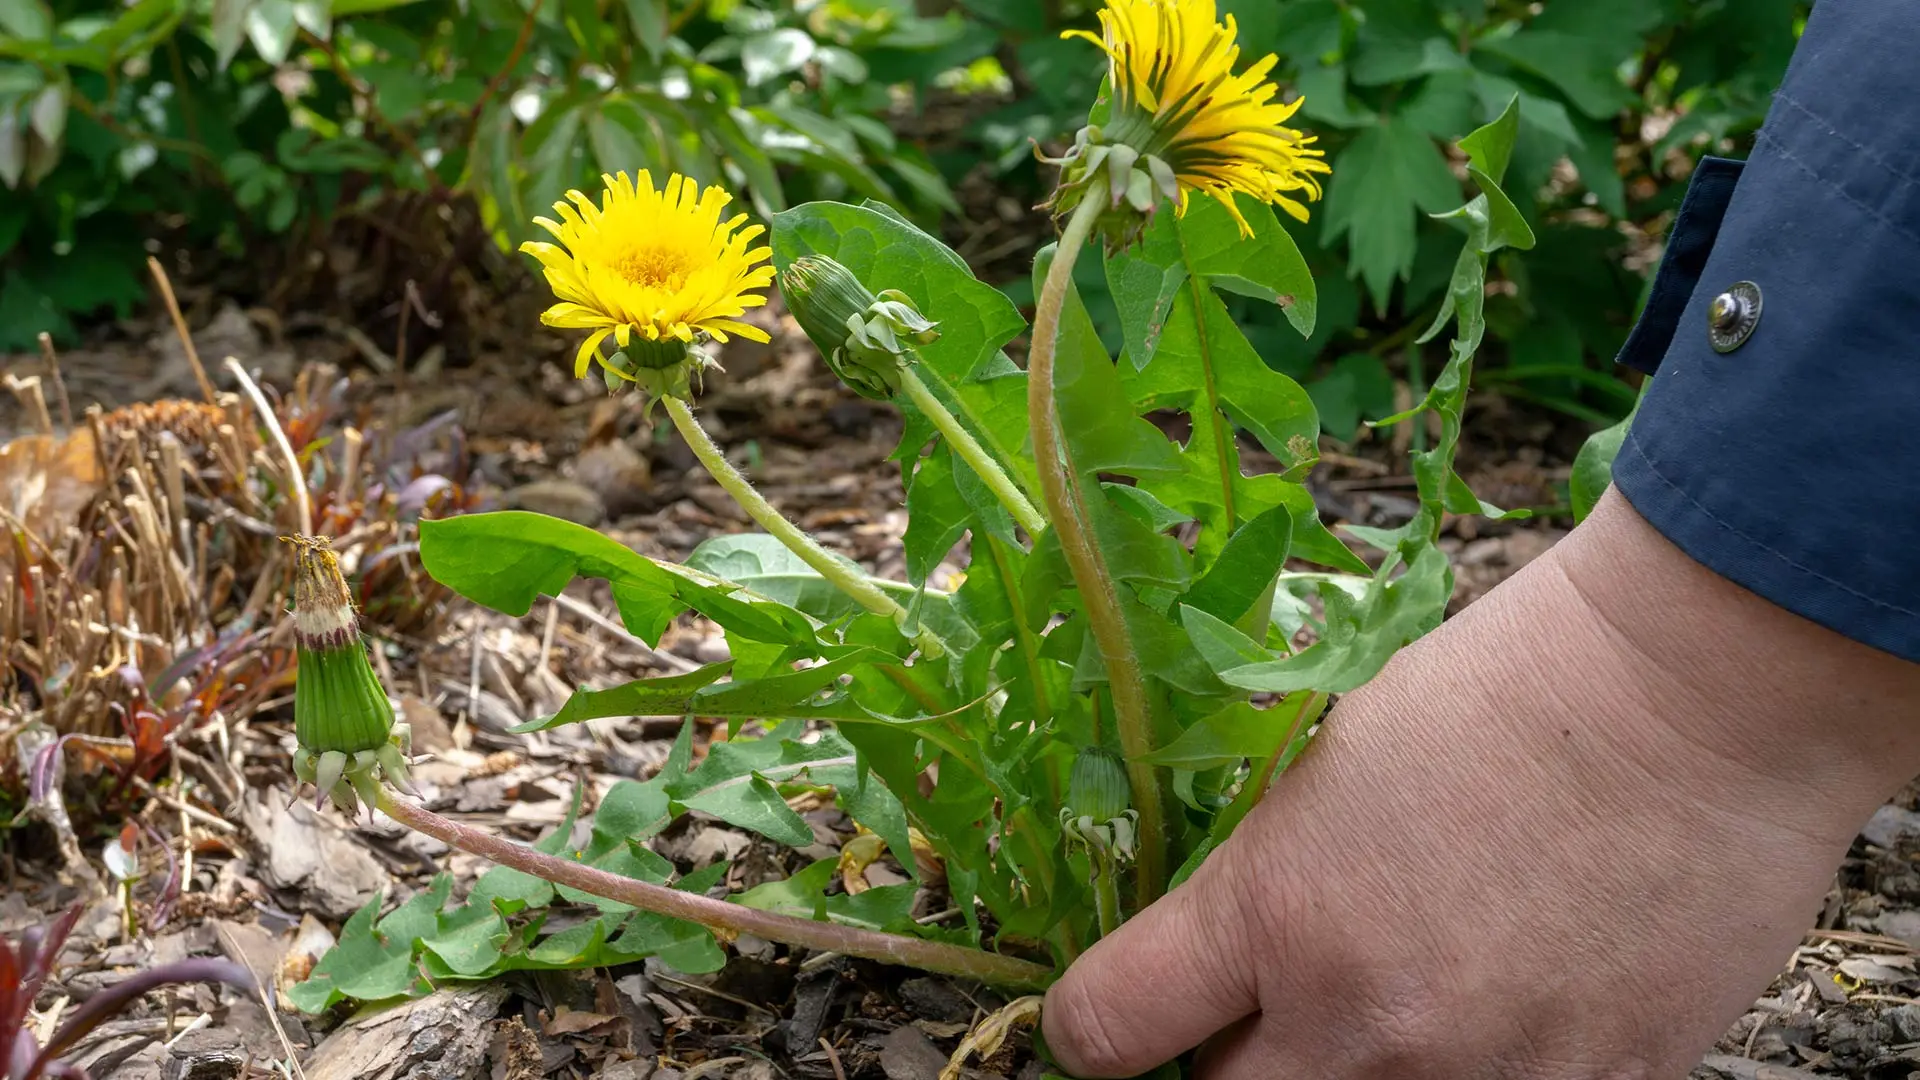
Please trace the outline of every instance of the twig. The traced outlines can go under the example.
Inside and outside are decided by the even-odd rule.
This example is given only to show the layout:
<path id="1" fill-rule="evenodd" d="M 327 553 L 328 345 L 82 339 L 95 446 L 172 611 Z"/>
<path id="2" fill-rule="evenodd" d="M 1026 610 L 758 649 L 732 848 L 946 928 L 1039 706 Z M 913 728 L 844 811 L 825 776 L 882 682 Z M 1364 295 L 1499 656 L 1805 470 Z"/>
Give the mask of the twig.
<path id="1" fill-rule="evenodd" d="M 656 660 L 681 675 L 697 669 L 700 665 L 668 650 L 652 647 L 617 623 L 570 596 L 561 594 L 552 597 L 556 604 L 601 629 L 627 639 L 644 651 L 646 660 Z"/>
<path id="2" fill-rule="evenodd" d="M 826 1038 L 820 1037 L 817 1041 L 827 1056 L 829 1064 L 836 1080 L 847 1080 L 846 1074 L 836 1050 Z"/>
<path id="3" fill-rule="evenodd" d="M 277 448 L 283 457 L 289 473 L 289 484 L 295 500 L 299 530 L 305 536 L 313 533 L 313 525 L 310 501 L 304 477 L 296 455 L 274 411 L 257 385 L 237 359 L 231 356 L 225 359 L 225 364 L 254 405 Z M 211 388 L 208 392 L 211 401 Z"/>
<path id="4" fill-rule="evenodd" d="M 273 980 L 252 969 L 251 963 L 225 927 L 216 922 L 214 926 L 226 947 L 240 962 L 254 979 L 261 1003 L 286 1055 L 285 1060 L 289 1074 L 305 1080 L 305 1074 L 300 1064 L 299 1055 L 287 1034 L 281 1021 L 272 994 Z"/>
<path id="5" fill-rule="evenodd" d="M 63 377 L 50 333 L 42 331 L 38 336 L 47 370 L 47 375 L 56 390 L 64 427 L 69 430 L 74 426 L 69 395 Z"/>
<path id="6" fill-rule="evenodd" d="M 534 0 L 524 19 L 512 48 L 498 71 L 484 86 L 482 92 L 469 109 L 465 127 L 456 146 L 467 146 L 471 144 L 484 107 L 510 75 L 523 55 L 532 35 L 543 0 Z"/>
<path id="7" fill-rule="evenodd" d="M 983 950 L 765 911 L 619 875 L 534 850 L 492 834 L 450 820 L 382 790 L 378 807 L 398 823 L 457 848 L 547 880 L 661 915 L 687 920 L 722 932 L 745 933 L 794 947 L 834 951 L 857 957 L 1016 988 L 1041 989 L 1055 977 L 1051 967 Z"/>
<path id="8" fill-rule="evenodd" d="M 215 391 L 197 351 L 167 274 L 159 260 L 151 255 L 148 260 L 149 269 L 159 288 L 204 398 L 210 404 L 217 404 Z"/>

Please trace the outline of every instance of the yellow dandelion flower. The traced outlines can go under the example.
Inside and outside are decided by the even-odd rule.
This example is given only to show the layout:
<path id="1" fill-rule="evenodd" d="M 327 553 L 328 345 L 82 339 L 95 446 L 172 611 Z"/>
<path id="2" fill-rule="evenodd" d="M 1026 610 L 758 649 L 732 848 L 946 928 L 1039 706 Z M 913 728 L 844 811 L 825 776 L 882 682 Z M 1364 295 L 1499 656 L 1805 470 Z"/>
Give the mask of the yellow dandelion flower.
<path id="1" fill-rule="evenodd" d="M 577 189 L 553 205 L 561 220 L 534 219 L 561 243 L 527 242 L 520 249 L 538 259 L 559 302 L 540 316 L 547 326 L 592 330 L 576 357 L 576 377 L 585 377 L 603 341 L 611 334 L 623 351 L 639 343 L 690 346 L 702 333 L 724 343 L 732 334 L 762 343 L 770 339 L 765 331 L 737 320 L 747 309 L 765 304 L 765 297 L 750 291 L 767 287 L 774 277 L 770 248 L 750 246 L 766 231 L 759 225 L 745 226 L 747 215 L 722 218 L 733 197 L 719 186 L 702 187 L 693 179 L 674 174 L 661 191 L 644 169 L 635 180 L 625 174 L 603 176 L 604 192 L 598 205 Z M 662 366 L 685 356 L 684 351 L 640 347 L 634 359 L 642 367 Z"/>
<path id="2" fill-rule="evenodd" d="M 1267 78 L 1279 60 L 1270 54 L 1237 75 L 1233 72 L 1240 56 L 1235 19 L 1218 22 L 1214 0 L 1109 0 L 1099 15 L 1101 34 L 1072 30 L 1063 35 L 1092 41 L 1108 55 L 1112 116 L 1096 137 L 1100 143 L 1137 150 L 1147 168 L 1136 188 L 1150 182 L 1175 200 L 1177 212 L 1184 214 L 1190 192 L 1198 191 L 1218 199 L 1237 219 L 1244 236 L 1252 231 L 1235 205 L 1234 192 L 1243 192 L 1304 222 L 1309 216 L 1303 201 L 1321 197 L 1318 175 L 1331 172 L 1311 137 L 1286 125 L 1302 104 L 1275 101 L 1279 89 Z M 1113 199 L 1135 194 L 1115 188 Z"/>

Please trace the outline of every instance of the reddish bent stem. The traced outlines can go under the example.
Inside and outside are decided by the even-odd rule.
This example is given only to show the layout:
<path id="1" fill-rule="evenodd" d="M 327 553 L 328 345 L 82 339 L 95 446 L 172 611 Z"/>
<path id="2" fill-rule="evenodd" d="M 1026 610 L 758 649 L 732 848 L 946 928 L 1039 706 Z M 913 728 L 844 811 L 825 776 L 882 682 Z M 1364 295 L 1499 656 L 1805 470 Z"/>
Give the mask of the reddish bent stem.
<path id="1" fill-rule="evenodd" d="M 768 912 L 622 876 L 544 853 L 453 821 L 382 791 L 379 808 L 401 824 L 465 851 L 552 882 L 648 911 L 694 922 L 714 930 L 750 934 L 787 945 L 843 954 L 1021 989 L 1042 989 L 1055 978 L 1052 968 L 996 953 Z"/>

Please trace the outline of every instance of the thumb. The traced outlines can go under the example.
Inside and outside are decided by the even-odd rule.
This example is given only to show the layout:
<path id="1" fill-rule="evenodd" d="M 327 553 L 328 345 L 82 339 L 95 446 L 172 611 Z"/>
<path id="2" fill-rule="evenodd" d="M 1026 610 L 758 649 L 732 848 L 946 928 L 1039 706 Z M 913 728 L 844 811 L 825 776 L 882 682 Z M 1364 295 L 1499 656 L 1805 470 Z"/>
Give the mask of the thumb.
<path id="1" fill-rule="evenodd" d="M 1134 917 L 1075 961 L 1046 995 L 1041 1022 L 1048 1049 L 1072 1075 L 1091 1078 L 1135 1076 L 1188 1050 L 1223 1028 L 1258 1009 L 1254 935 L 1241 900 L 1245 875 L 1217 851 L 1190 880 Z"/>

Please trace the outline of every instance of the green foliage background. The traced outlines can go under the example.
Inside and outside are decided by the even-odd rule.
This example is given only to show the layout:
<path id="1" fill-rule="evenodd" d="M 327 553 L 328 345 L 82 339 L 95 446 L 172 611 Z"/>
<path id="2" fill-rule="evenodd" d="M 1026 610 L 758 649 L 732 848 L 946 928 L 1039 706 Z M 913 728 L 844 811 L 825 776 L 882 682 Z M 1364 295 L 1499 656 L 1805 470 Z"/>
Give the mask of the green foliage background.
<path id="1" fill-rule="evenodd" d="M 408 192 L 474 200 L 483 227 L 504 247 L 528 236 L 529 220 L 569 187 L 591 187 L 598 172 L 647 166 L 734 185 L 763 216 L 813 198 L 877 199 L 930 229 L 966 227 L 954 190 L 974 171 L 1029 205 L 1051 179 L 1033 160 L 1030 140 L 1061 140 L 1080 125 L 1099 78 L 1090 46 L 1059 40 L 1059 29 L 1092 23 L 1089 0 L 116 0 L 0 0 L 0 349 L 26 349 L 42 328 L 67 343 L 88 318 L 125 313 L 145 296 L 143 241 L 156 235 L 242 257 L 267 245 L 318 245 L 341 215 Z M 1316 329 L 1304 340 L 1260 297 L 1227 298 L 1263 361 L 1307 385 L 1328 432 L 1341 438 L 1393 409 L 1391 366 L 1421 387 L 1423 358 L 1387 328 L 1424 322 L 1441 305 L 1458 237 L 1427 215 L 1453 206 L 1459 162 L 1444 140 L 1489 120 L 1517 93 L 1523 130 L 1507 187 L 1521 212 L 1540 225 L 1537 248 L 1499 256 L 1486 321 L 1500 348 L 1482 378 L 1596 424 L 1624 416 L 1634 396 L 1607 368 L 1643 295 L 1645 265 L 1626 263 L 1677 205 L 1691 161 L 1704 152 L 1743 153 L 1790 55 L 1807 7 L 1805 0 L 1218 0 L 1239 21 L 1244 57 L 1280 53 L 1279 79 L 1307 96 L 1300 122 L 1319 134 L 1335 170 L 1324 201 L 1294 236 L 1321 283 Z M 1116 349 L 1125 337 L 1096 265 L 1078 282 L 1102 340 Z M 921 140 L 915 110 L 959 99 L 968 120 L 958 139 Z M 1023 273 L 1000 283 L 1017 301 L 1031 298 Z"/>

